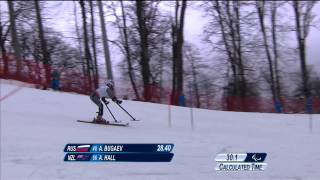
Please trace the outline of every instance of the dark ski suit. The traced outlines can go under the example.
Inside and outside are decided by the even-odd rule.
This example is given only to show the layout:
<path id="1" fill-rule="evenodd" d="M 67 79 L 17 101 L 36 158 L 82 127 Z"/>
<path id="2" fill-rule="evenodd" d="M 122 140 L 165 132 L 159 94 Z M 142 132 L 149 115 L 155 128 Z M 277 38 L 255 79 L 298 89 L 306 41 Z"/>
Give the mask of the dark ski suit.
<path id="1" fill-rule="evenodd" d="M 103 105 L 101 101 L 107 102 L 105 98 L 111 98 L 113 100 L 117 98 L 114 96 L 113 89 L 112 89 L 107 86 L 104 86 L 97 89 L 90 95 L 90 99 L 97 105 L 99 109 L 98 114 L 98 116 L 102 116 L 103 114 Z"/>

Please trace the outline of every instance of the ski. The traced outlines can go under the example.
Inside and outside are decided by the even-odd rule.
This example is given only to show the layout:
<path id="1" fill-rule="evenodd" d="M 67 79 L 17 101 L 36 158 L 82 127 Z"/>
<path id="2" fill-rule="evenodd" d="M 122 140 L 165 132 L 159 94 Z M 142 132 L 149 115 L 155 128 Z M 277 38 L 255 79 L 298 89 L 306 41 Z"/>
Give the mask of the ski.
<path id="1" fill-rule="evenodd" d="M 130 124 L 127 122 L 112 122 L 108 121 L 107 123 L 98 123 L 91 121 L 77 120 L 77 122 L 88 123 L 101 125 L 105 125 L 118 126 L 127 126 Z"/>

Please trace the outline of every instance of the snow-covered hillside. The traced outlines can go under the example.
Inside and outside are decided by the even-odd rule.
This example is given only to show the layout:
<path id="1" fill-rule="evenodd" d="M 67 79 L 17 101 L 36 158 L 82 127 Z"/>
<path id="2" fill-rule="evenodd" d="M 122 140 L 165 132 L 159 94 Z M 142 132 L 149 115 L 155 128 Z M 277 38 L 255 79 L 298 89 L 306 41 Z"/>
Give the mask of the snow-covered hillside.
<path id="1" fill-rule="evenodd" d="M 183 180 L 246 179 L 312 179 L 316 180 L 320 178 L 320 115 L 313 115 L 313 132 L 309 133 L 309 115 L 294 114 L 290 115 L 230 112 L 194 109 L 194 131 L 190 125 L 190 108 L 172 107 L 172 127 L 168 128 L 168 106 L 150 103 L 124 101 L 123 105 L 137 118 L 143 120 L 139 122 L 130 122 L 130 127 L 115 127 L 81 123 L 76 122 L 77 119 L 88 120 L 95 116 L 96 108 L 87 96 L 61 92 L 44 91 L 26 87 L 21 89 L 11 96 L 1 101 L 1 180 L 52 180 L 56 179 L 93 180 L 104 180 L 113 179 L 134 180 L 159 179 L 164 180 L 179 179 Z M 174 143 L 174 157 L 171 163 L 94 163 L 76 162 L 72 163 L 63 161 L 64 155 L 63 149 L 66 143 Z M 218 172 L 214 170 L 216 164 L 214 160 L 216 154 L 224 152 L 268 152 L 267 161 L 268 165 L 265 172 Z M 1 81 L 1 98 L 18 87 Z M 110 106 L 120 120 L 129 120 L 128 116 L 115 105 Z M 106 112 L 104 118 L 110 118 Z"/>

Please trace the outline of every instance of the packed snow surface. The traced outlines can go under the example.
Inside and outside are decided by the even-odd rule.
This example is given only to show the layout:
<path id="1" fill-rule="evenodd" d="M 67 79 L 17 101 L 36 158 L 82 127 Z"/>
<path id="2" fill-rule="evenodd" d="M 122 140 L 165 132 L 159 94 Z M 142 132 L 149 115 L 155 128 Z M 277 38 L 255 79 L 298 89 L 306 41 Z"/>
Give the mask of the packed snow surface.
<path id="1" fill-rule="evenodd" d="M 191 127 L 190 108 L 186 108 L 171 106 L 171 127 L 169 127 L 168 116 L 168 105 L 128 101 L 123 101 L 123 106 L 137 118 L 140 122 L 131 122 L 129 127 L 106 126 L 76 122 L 77 119 L 86 120 L 91 120 L 96 114 L 97 109 L 87 96 L 70 93 L 48 91 L 24 87 L 9 97 L 1 101 L 1 165 L 0 180 L 51 180 L 55 179 L 94 180 L 120 179 L 125 180 L 202 180 L 225 179 L 278 179 L 289 180 L 320 179 L 320 115 L 284 114 L 229 112 L 198 109 L 193 109 L 194 121 L 194 128 Z M 73 162 L 63 162 L 64 154 L 63 149 L 66 143 L 174 143 L 174 156 L 172 162 L 162 163 L 107 162 L 103 163 Z M 214 159 L 217 154 L 228 152 L 240 153 L 247 152 L 264 152 L 268 153 L 266 161 L 268 165 L 264 172 L 220 172 L 214 170 L 216 163 Z M 1 97 L 5 96 L 19 86 L 15 84 L 9 84 L 1 80 Z M 131 119 L 118 107 L 111 103 L 110 107 L 118 119 L 125 120 Z M 105 109 L 105 119 L 111 118 Z M 312 117 L 312 133 L 310 129 L 310 121 Z"/>

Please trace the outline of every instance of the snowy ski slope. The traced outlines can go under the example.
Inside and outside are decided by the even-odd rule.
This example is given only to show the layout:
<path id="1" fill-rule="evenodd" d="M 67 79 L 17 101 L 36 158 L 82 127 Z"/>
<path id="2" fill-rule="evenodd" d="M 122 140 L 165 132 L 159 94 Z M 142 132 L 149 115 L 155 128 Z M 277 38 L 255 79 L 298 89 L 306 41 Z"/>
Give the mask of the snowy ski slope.
<path id="1" fill-rule="evenodd" d="M 313 132 L 309 133 L 309 115 L 294 114 L 287 115 L 256 113 L 227 112 L 198 109 L 194 109 L 194 131 L 190 125 L 190 112 L 189 108 L 172 107 L 172 127 L 168 128 L 168 106 L 141 102 L 124 101 L 123 105 L 142 122 L 130 122 L 130 127 L 109 127 L 75 122 L 78 119 L 89 120 L 95 115 L 96 109 L 95 105 L 91 103 L 89 97 L 70 93 L 46 91 L 25 87 L 9 97 L 1 101 L 1 165 L 0 180 L 53 180 L 57 179 L 70 180 L 110 180 L 169 180 L 173 179 L 180 180 L 246 179 L 274 179 L 289 180 L 320 179 L 320 115 L 313 115 Z M 126 163 L 122 162 L 104 163 L 63 162 L 64 153 L 63 149 L 66 143 L 175 143 L 173 151 L 175 155 L 171 163 Z M 217 153 L 226 152 L 268 152 L 267 161 L 268 165 L 265 172 L 218 172 L 214 170 L 215 164 L 214 159 Z M 1 98 L 18 87 L 1 80 Z M 110 105 L 118 119 L 129 120 L 128 116 L 121 111 L 116 105 Z M 105 111 L 104 118 L 111 118 Z"/>

